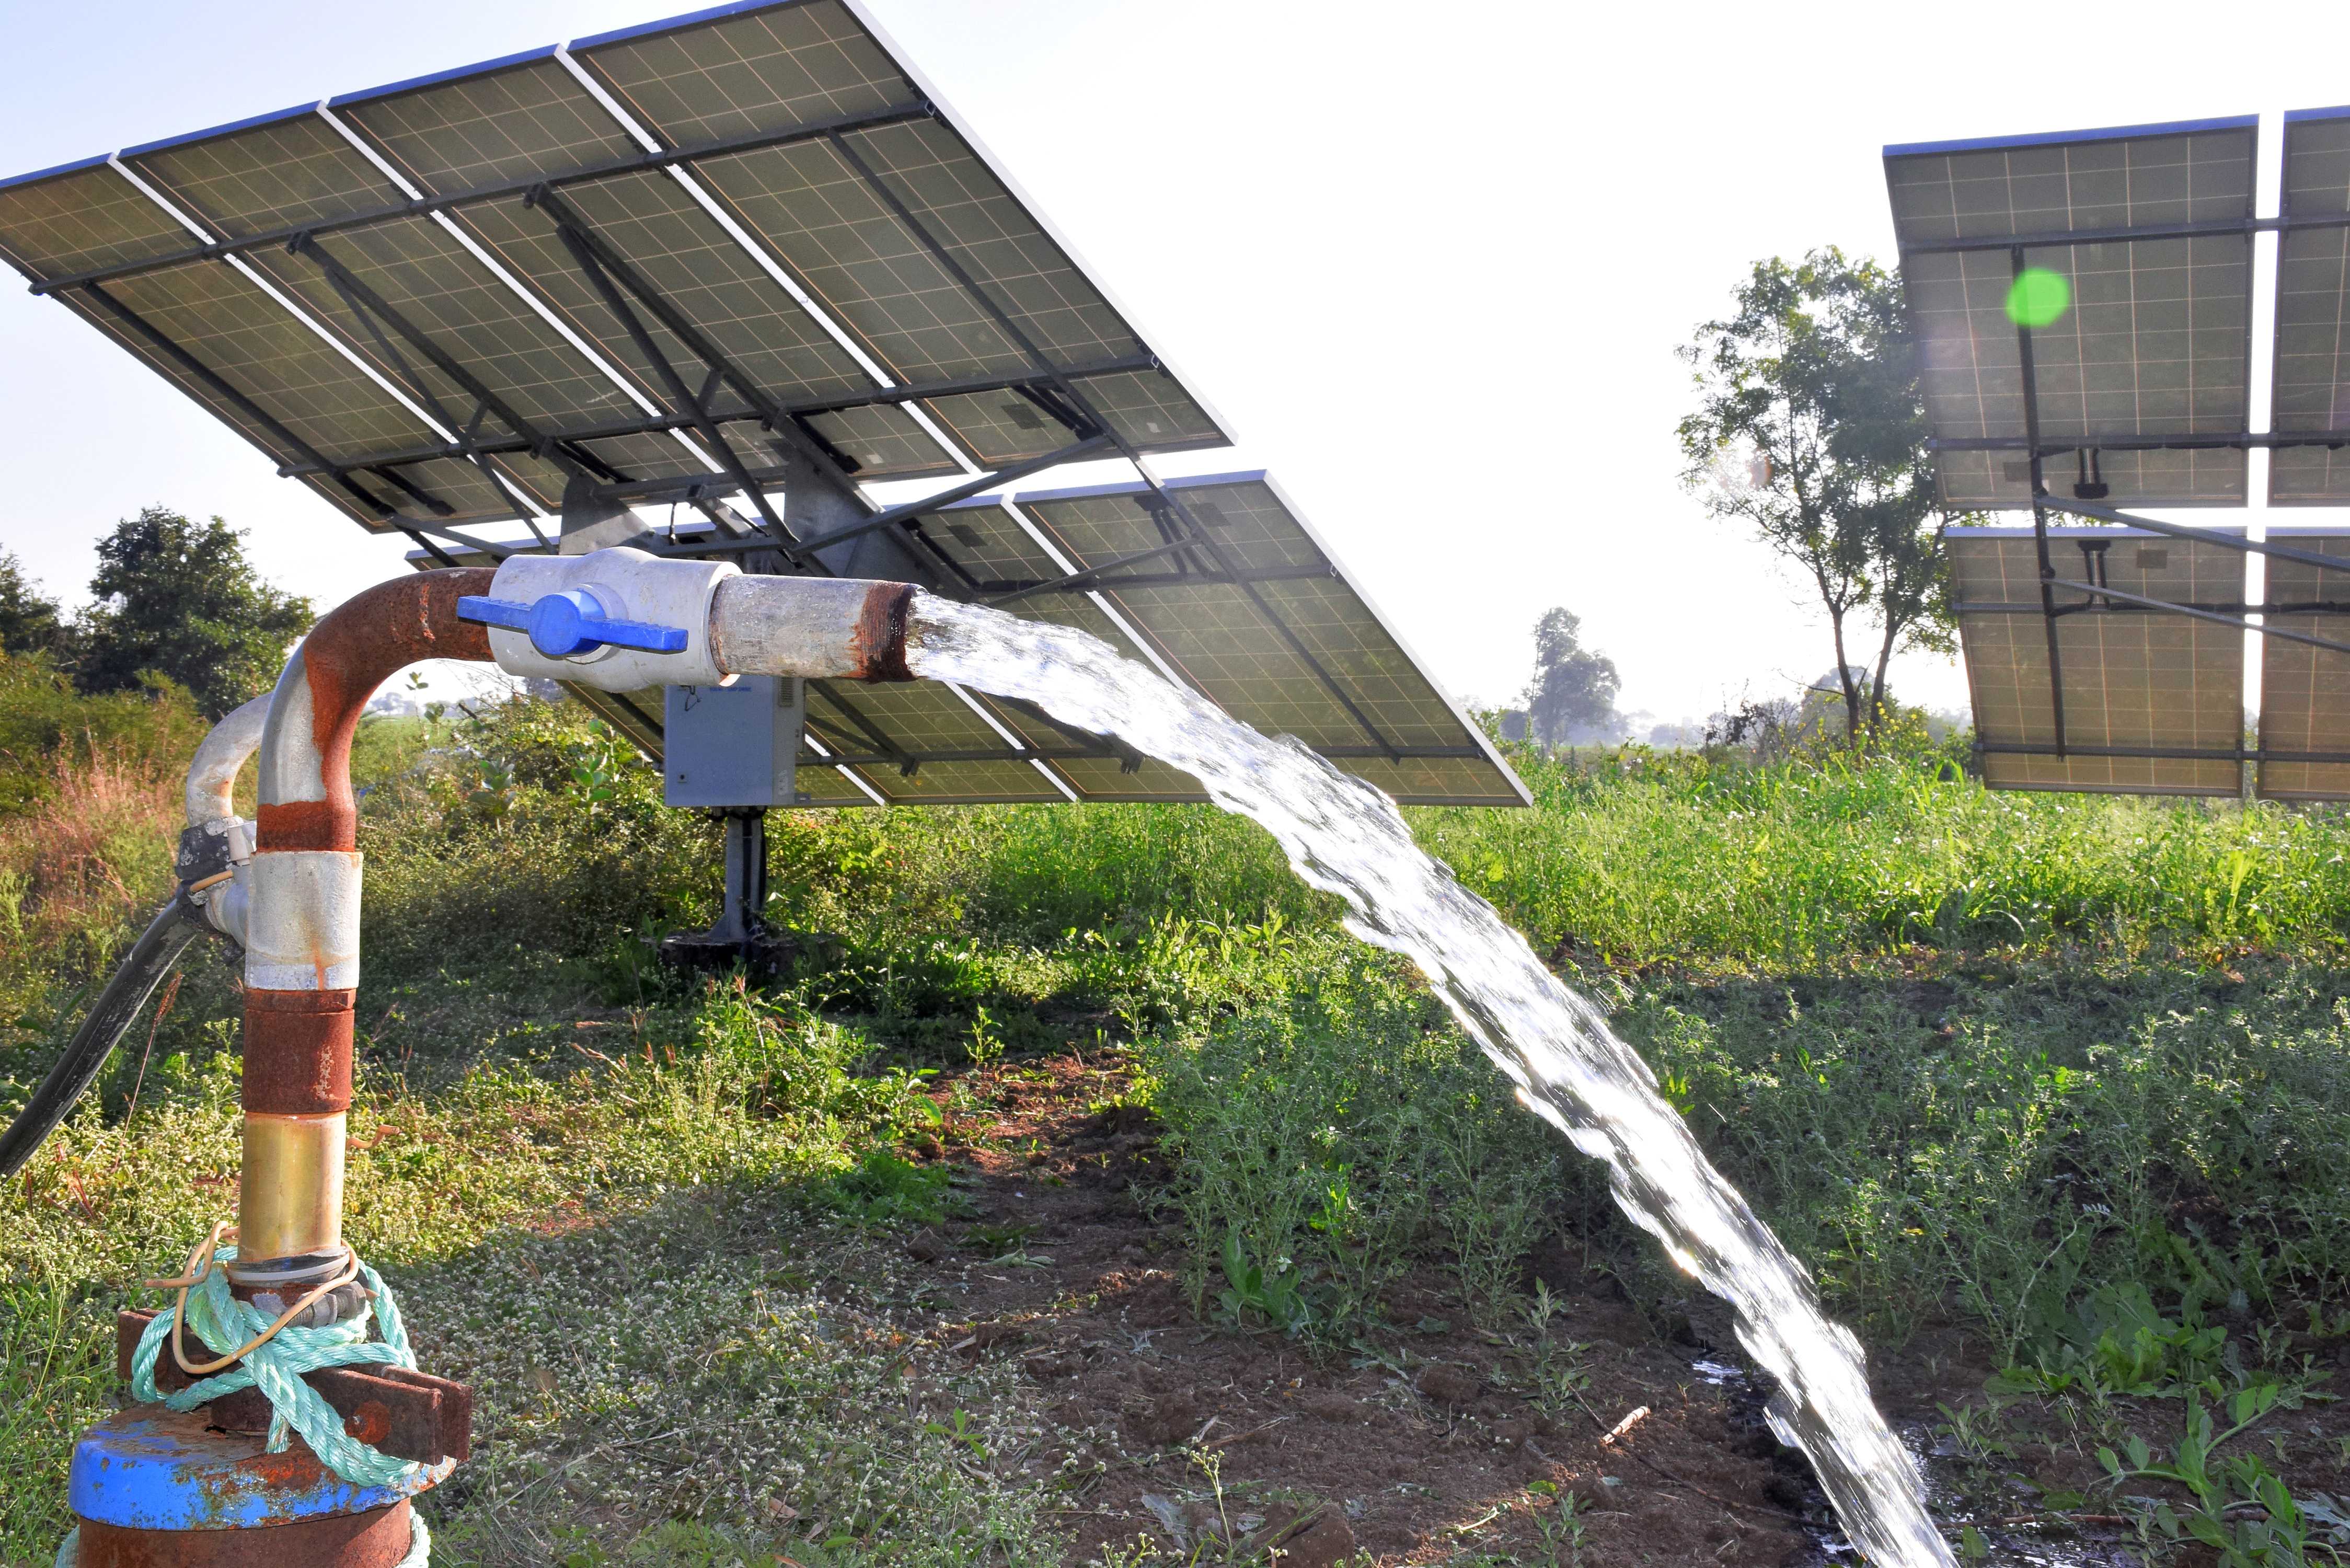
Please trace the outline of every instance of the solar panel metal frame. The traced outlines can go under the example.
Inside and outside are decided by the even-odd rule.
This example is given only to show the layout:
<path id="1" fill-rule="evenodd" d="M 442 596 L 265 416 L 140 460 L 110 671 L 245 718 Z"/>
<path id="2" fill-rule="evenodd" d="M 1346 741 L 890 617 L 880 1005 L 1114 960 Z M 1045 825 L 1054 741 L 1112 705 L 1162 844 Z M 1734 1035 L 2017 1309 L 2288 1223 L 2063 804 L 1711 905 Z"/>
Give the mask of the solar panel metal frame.
<path id="1" fill-rule="evenodd" d="M 2350 130 L 2350 107 L 2291 111 L 2285 114 L 2280 193 L 2276 302 L 2271 366 L 2273 398 L 2272 430 L 2315 439 L 2278 444 L 2271 462 L 2269 504 L 2278 506 L 2350 504 L 2350 336 L 2344 325 L 2350 313 L 2350 283 L 2342 270 L 2350 265 L 2350 173 L 2344 180 L 2344 197 L 2326 210 L 2312 210 L 2310 188 L 2302 177 L 2313 137 L 2325 134 L 2340 144 Z M 2330 305 L 2333 317 L 2324 417 L 2313 421 L 2299 405 L 2298 389 L 2319 384 L 2290 375 L 2293 362 L 2309 356 L 2288 352 L 2300 322 L 2294 306 L 2301 268 L 2314 260 L 2322 277 L 2325 262 L 2334 263 L 2331 286 L 2310 291 L 2324 296 L 2320 308 Z M 2338 144 L 2322 151 L 2350 161 L 2350 149 Z"/>
<path id="2" fill-rule="evenodd" d="M 1074 460 L 1121 456 L 1143 479 L 1093 493 L 1139 497 L 1177 534 L 1191 583 L 1230 589 L 1301 673 L 1359 723 L 1365 740 L 1329 748 L 1364 771 L 1395 770 L 1404 801 L 1525 805 L 1525 788 L 1378 614 L 1344 583 L 1332 612 L 1401 661 L 1407 708 L 1440 711 L 1441 743 L 1397 744 L 1274 603 L 1185 504 L 1203 484 L 1262 483 L 1315 557 L 1300 570 L 1336 579 L 1330 553 L 1262 473 L 1161 482 L 1142 457 L 1228 442 L 1222 420 L 1159 358 L 1058 233 L 855 0 L 740 0 L 734 4 L 405 80 L 0 182 L 0 254 L 222 417 L 295 477 L 369 528 L 406 533 L 421 566 L 557 547 L 546 524 L 607 524 L 629 504 L 685 503 L 710 525 L 645 544 L 661 554 L 732 556 L 749 569 L 907 577 L 958 597 L 979 597 L 921 522 L 954 505 L 997 505 L 1042 542 L 1022 508 L 1067 493 L 969 499 Z M 803 764 L 845 782 L 825 803 L 1202 798 L 1191 780 L 1023 705 L 940 687 L 845 693 L 818 687 Z M 910 379 L 721 192 L 704 166 L 801 147 L 823 150 L 866 191 L 868 214 L 908 256 L 925 255 L 933 295 L 951 286 L 982 373 Z M 344 401 L 402 440 L 352 442 L 295 427 L 311 412 L 276 386 L 238 385 L 119 296 L 182 268 L 219 268 L 280 307 L 319 389 L 341 365 Z M 847 63 L 862 108 L 688 141 L 630 99 L 628 79 L 674 82 L 733 66 L 721 29 L 756 26 L 798 70 L 795 28 Z M 1013 599 L 1077 596 L 1080 620 L 1166 665 L 1149 636 L 1087 586 L 1101 569 L 1053 555 L 1055 575 L 1007 587 Z M 893 472 L 970 474 L 926 500 L 886 509 L 860 490 L 862 466 L 835 439 L 899 443 Z M 596 692 L 590 703 L 640 744 L 659 749 L 659 715 L 645 705 Z M 763 317 L 780 320 L 815 358 L 764 375 L 754 362 L 778 340 Z M 629 78 L 662 40 L 677 40 L 685 77 Z M 638 220 L 702 232 L 630 249 L 620 226 Z M 592 209 L 633 182 L 657 202 L 599 216 Z M 459 525 L 520 519 L 532 538 L 504 542 Z M 1023 320 L 1061 345 L 1075 325 L 1095 357 L 1048 351 Z M 1452 771 L 1457 787 L 1409 788 L 1409 766 Z M 763 110 L 807 100 L 762 76 Z M 515 203 L 533 213 L 534 231 L 486 223 Z M 804 74 L 837 109 L 843 85 Z M 733 114 L 751 98 L 704 93 Z"/>
<path id="3" fill-rule="evenodd" d="M 2012 525 L 1949 530 L 1958 615 L 1975 718 L 1977 752 L 1987 782 L 2000 788 L 2238 796 L 2244 765 L 2254 754 L 2242 747 L 2242 659 L 2243 562 L 2218 530 L 2200 531 L 2174 566 L 2168 556 L 2182 546 L 2165 535 L 2138 529 L 2076 527 L 2046 530 Z M 2145 684 L 2149 693 L 2141 711 L 2114 710 L 2112 677 L 2121 649 L 2108 644 L 2116 633 L 2140 639 L 2125 685 Z M 2034 711 L 2035 689 L 2051 672 L 2064 680 L 2054 643 L 2061 637 L 2080 654 L 2083 627 L 2093 628 L 2098 658 L 2067 684 L 2051 687 Z M 2038 568 L 2043 538 L 2069 568 L 2074 545 L 2083 564 L 2054 585 L 2057 618 L 2043 618 Z M 2154 670 L 2181 659 L 2189 693 L 2208 691 L 2203 701 L 2165 705 L 2150 693 Z M 2143 575 L 2150 571 L 2199 587 L 2215 572 L 2232 596 L 2166 599 Z M 2228 737 L 2225 746 L 2177 744 L 2156 732 L 2182 726 L 2191 732 L 2215 727 Z M 2002 579 L 2007 596 L 1987 599 L 1962 597 L 1986 572 Z M 2135 587 L 2116 590 L 2108 562 L 2116 545 L 2137 548 L 2119 580 Z M 2077 698 L 2099 696 L 2096 720 L 2082 723 Z M 2012 701 L 2002 701 L 2001 685 L 2015 686 Z M 2065 698 L 2077 700 L 2068 722 Z M 2016 657 L 1998 659 L 2002 645 Z"/>

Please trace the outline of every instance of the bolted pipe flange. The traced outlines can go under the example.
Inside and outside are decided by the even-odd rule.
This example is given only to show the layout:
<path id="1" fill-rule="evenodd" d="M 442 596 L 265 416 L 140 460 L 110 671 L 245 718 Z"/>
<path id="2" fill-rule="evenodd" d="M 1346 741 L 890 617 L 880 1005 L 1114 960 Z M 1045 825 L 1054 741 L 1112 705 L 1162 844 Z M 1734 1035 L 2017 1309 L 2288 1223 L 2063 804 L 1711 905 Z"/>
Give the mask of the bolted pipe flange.
<path id="1" fill-rule="evenodd" d="M 202 1409 L 182 1414 L 151 1405 L 132 1407 L 95 1425 L 77 1443 L 69 1471 L 69 1503 L 79 1523 L 79 1568 L 159 1568 L 162 1565 L 298 1564 L 303 1568 L 394 1568 L 406 1555 L 411 1536 L 408 1501 L 448 1477 L 455 1459 L 417 1465 L 400 1481 L 381 1486 L 352 1484 L 324 1467 L 297 1435 L 283 1453 L 268 1453 L 265 1436 L 217 1431 Z"/>

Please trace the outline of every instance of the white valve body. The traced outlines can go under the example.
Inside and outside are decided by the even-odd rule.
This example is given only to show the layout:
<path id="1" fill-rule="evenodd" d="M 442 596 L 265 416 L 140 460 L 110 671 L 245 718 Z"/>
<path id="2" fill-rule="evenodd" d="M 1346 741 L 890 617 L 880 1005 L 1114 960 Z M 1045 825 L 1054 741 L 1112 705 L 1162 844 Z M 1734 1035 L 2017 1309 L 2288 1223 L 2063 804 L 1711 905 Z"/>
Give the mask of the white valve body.
<path id="1" fill-rule="evenodd" d="M 493 597 L 528 606 L 551 594 L 579 588 L 590 592 L 609 618 L 678 628 L 685 632 L 688 645 L 680 652 L 665 653 L 608 646 L 567 657 L 551 658 L 538 651 L 526 631 L 488 627 L 488 642 L 500 668 L 511 675 L 564 680 L 617 692 L 669 685 L 723 686 L 733 679 L 712 659 L 711 631 L 712 599 L 721 583 L 741 575 L 733 564 L 668 558 L 618 545 L 580 556 L 515 555 L 501 563 L 493 583 Z"/>

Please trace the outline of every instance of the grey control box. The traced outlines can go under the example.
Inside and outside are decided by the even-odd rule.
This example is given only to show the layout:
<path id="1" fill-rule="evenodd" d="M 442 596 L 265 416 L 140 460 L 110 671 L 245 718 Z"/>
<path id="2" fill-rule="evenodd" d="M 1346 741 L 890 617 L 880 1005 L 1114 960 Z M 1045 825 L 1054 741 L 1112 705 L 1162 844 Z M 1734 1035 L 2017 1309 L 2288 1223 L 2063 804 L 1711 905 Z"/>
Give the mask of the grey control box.
<path id="1" fill-rule="evenodd" d="M 795 762 L 804 715 L 804 682 L 793 678 L 743 675 L 726 686 L 672 686 L 666 688 L 664 727 L 664 801 L 671 807 L 792 806 L 795 802 Z"/>

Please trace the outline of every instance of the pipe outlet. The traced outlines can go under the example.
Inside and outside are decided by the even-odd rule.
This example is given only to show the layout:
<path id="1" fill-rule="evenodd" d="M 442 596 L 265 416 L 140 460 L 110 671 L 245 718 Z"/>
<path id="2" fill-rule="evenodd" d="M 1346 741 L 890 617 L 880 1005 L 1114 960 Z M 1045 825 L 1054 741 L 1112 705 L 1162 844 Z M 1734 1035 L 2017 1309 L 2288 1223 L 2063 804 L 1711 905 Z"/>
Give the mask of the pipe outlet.
<path id="1" fill-rule="evenodd" d="M 908 584 L 872 580 L 775 576 L 735 576 L 719 584 L 712 605 L 710 630 L 716 663 L 730 675 L 752 674 L 901 682 L 914 679 L 906 663 L 908 618 L 915 589 Z"/>

